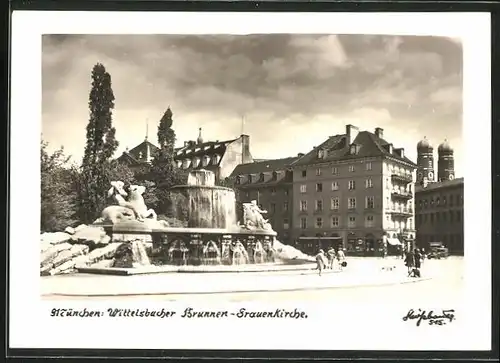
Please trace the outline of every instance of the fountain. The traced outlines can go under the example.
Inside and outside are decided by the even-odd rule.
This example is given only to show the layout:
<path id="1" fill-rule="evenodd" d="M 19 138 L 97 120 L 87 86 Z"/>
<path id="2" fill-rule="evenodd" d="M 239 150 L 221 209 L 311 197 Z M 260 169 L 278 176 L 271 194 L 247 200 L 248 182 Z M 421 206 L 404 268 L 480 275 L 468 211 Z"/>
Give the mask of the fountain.
<path id="1" fill-rule="evenodd" d="M 114 197 L 118 205 L 106 207 L 100 218 L 94 222 L 95 226 L 103 227 L 113 241 L 123 239 L 134 242 L 126 244 L 122 251 L 117 251 L 118 258 L 112 267 L 131 268 L 143 267 L 148 265 L 203 267 L 218 265 L 238 266 L 245 265 L 280 264 L 295 264 L 310 263 L 315 260 L 290 246 L 281 244 L 276 238 L 276 233 L 263 215 L 267 212 L 260 209 L 256 202 L 243 203 L 243 219 L 241 224 L 237 222 L 235 192 L 231 189 L 215 185 L 215 173 L 205 170 L 196 170 L 189 173 L 187 185 L 174 186 L 170 191 L 172 204 L 169 213 L 186 227 L 172 227 L 166 221 L 158 220 L 155 212 L 147 208 L 142 197 L 144 187 L 132 185 L 127 193 L 122 182 L 113 182 L 108 195 Z M 149 257 L 143 244 L 150 239 L 152 243 L 151 252 Z"/>

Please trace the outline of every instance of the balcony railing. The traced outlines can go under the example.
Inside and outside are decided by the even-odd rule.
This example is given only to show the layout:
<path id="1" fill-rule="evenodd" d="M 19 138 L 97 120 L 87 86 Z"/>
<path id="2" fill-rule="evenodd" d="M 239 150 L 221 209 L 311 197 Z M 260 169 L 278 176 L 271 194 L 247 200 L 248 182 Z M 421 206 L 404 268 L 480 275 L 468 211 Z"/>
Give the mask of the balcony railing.
<path id="1" fill-rule="evenodd" d="M 408 200 L 413 198 L 413 194 L 411 192 L 398 190 L 393 190 L 391 193 L 392 196 L 396 198 Z"/>
<path id="2" fill-rule="evenodd" d="M 411 174 L 404 174 L 398 173 L 394 173 L 390 176 L 393 181 L 397 181 L 405 183 L 409 183 L 413 181 L 413 178 Z"/>
<path id="3" fill-rule="evenodd" d="M 389 208 L 391 209 L 386 209 L 386 213 L 392 214 L 392 215 L 396 216 L 409 217 L 413 215 L 412 210 L 408 208 Z"/>

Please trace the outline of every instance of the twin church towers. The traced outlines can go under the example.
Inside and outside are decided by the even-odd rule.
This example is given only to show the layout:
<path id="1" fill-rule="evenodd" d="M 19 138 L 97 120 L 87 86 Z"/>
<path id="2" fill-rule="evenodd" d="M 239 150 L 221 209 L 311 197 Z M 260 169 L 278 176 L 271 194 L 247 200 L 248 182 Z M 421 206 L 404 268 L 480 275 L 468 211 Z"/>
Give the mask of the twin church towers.
<path id="1" fill-rule="evenodd" d="M 448 180 L 452 180 L 455 178 L 454 165 L 454 151 L 446 140 L 438 146 L 438 164 L 437 181 L 434 169 L 434 157 L 433 152 L 434 150 L 428 139 L 425 136 L 424 139 L 418 142 L 417 147 L 417 179 L 416 177 L 417 184 L 437 182 L 442 182 Z"/>

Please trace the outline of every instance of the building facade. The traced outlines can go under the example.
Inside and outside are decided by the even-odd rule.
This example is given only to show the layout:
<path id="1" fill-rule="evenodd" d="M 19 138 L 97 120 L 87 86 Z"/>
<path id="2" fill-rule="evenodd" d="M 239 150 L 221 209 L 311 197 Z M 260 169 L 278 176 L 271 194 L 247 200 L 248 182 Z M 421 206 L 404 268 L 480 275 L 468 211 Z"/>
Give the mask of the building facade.
<path id="1" fill-rule="evenodd" d="M 300 158 L 291 165 L 293 173 L 293 201 L 292 236 L 298 247 L 306 252 L 315 252 L 317 247 L 325 248 L 329 245 L 342 246 L 351 254 L 376 255 L 389 245 L 400 245 L 405 242 L 412 243 L 415 237 L 414 220 L 414 185 L 416 165 L 405 156 L 404 149 L 396 148 L 383 138 L 383 129 L 377 127 L 374 133 L 363 131 L 352 125 L 347 125 L 345 134 L 333 136 Z"/>
<path id="2" fill-rule="evenodd" d="M 450 254 L 463 255 L 464 251 L 464 217 L 463 212 L 464 178 L 459 178 L 451 180 L 445 180 L 441 182 L 431 183 L 416 186 L 416 212 L 417 246 L 428 250 L 430 242 L 442 242 L 449 250 Z"/>
<path id="3" fill-rule="evenodd" d="M 446 140 L 438 146 L 437 182 L 434 176 L 434 167 L 430 168 L 429 160 L 433 160 L 432 149 L 428 140 L 425 138 L 417 144 L 418 164 L 416 195 L 416 213 L 417 245 L 427 250 L 430 242 L 442 242 L 452 254 L 462 255 L 464 251 L 463 204 L 464 178 L 455 179 L 454 160 L 454 150 Z"/>
<path id="4" fill-rule="evenodd" d="M 238 205 L 256 200 L 259 206 L 267 211 L 265 218 L 267 218 L 277 233 L 277 238 L 282 242 L 288 244 L 291 242 L 291 234 L 293 218 L 293 212 L 292 208 L 293 200 L 293 175 L 290 165 L 299 157 L 291 157 L 282 159 L 268 160 L 238 165 L 231 174 L 230 178 L 236 190 L 236 196 Z M 241 219 L 241 212 L 238 218 Z"/>
<path id="5" fill-rule="evenodd" d="M 179 147 L 174 150 L 174 159 L 176 166 L 187 171 L 202 169 L 213 171 L 215 173 L 217 181 L 223 180 L 230 176 L 237 165 L 254 162 L 250 150 L 250 140 L 248 135 L 240 135 L 240 137 L 234 139 L 221 141 L 204 141 L 202 135 L 202 131 L 200 127 L 198 138 L 195 140 L 185 141 L 183 146 Z M 144 141 L 130 150 L 128 148 L 117 160 L 125 164 L 134 172 L 149 166 L 159 148 L 150 142 L 146 136 Z"/>

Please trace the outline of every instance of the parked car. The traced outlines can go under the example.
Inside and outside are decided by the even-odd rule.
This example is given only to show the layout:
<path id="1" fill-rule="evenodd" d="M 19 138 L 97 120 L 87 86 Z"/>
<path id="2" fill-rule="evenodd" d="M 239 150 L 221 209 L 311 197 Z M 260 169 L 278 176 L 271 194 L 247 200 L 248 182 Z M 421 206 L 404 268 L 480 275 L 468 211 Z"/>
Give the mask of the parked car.
<path id="1" fill-rule="evenodd" d="M 426 258 L 430 259 L 434 258 L 435 259 L 447 258 L 449 255 L 448 247 L 447 249 L 441 242 L 432 242 L 434 243 L 430 243 L 429 251 Z"/>

